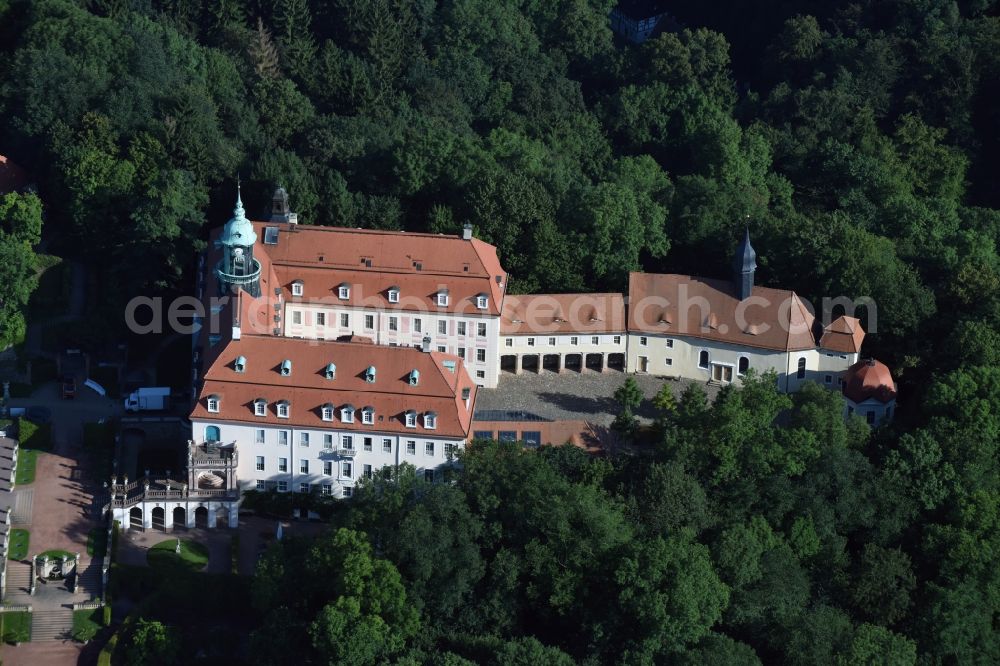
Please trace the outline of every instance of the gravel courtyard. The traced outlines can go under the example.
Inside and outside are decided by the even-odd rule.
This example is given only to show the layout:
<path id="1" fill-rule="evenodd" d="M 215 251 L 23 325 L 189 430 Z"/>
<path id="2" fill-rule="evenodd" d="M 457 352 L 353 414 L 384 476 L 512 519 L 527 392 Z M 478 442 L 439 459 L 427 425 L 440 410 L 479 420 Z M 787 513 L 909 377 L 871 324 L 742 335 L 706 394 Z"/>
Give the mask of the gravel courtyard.
<path id="1" fill-rule="evenodd" d="M 590 373 L 565 372 L 561 374 L 546 371 L 539 374 L 525 372 L 520 375 L 502 374 L 497 389 L 479 389 L 476 405 L 476 420 L 500 420 L 487 418 L 486 413 L 492 411 L 514 412 L 523 411 L 548 420 L 585 420 L 599 426 L 610 426 L 619 409 L 613 395 L 629 375 L 620 372 Z M 711 399 L 718 392 L 718 387 L 691 380 L 672 380 L 646 375 L 631 375 L 646 396 L 637 414 L 641 421 L 650 421 L 655 415 L 651 400 L 666 382 L 678 398 L 688 384 L 699 383 Z"/>

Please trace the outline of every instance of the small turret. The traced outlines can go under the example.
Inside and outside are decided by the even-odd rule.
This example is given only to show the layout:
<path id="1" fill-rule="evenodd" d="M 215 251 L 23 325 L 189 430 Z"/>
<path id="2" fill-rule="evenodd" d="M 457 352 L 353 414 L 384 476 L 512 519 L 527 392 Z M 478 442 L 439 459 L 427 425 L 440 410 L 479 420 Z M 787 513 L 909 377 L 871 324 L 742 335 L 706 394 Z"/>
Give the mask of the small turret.
<path id="1" fill-rule="evenodd" d="M 272 212 L 270 222 L 288 222 L 290 213 L 289 201 L 287 192 L 284 188 L 279 186 L 274 192 L 272 200 Z"/>
<path id="2" fill-rule="evenodd" d="M 753 292 L 756 263 L 756 254 L 750 243 L 748 227 L 743 238 L 737 249 L 733 263 L 735 289 L 737 298 L 742 301 L 749 297 Z"/>
<path id="3" fill-rule="evenodd" d="M 257 238 L 253 225 L 246 217 L 242 202 L 238 185 L 237 198 L 233 216 L 226 224 L 219 241 L 223 252 L 223 256 L 216 268 L 220 293 L 226 293 L 231 286 L 240 286 L 254 297 L 259 296 L 260 263 L 253 258 L 253 251 Z"/>

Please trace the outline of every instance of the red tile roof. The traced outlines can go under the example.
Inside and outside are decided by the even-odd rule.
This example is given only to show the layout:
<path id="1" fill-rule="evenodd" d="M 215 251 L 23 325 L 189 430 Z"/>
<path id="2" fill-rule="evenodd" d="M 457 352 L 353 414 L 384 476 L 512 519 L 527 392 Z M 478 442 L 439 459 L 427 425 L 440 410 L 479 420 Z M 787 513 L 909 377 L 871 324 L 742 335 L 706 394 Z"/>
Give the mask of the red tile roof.
<path id="1" fill-rule="evenodd" d="M 872 398 L 884 404 L 896 398 L 896 387 L 889 369 L 882 363 L 873 359 L 864 359 L 851 366 L 846 372 L 842 390 L 844 395 L 855 403 L 859 403 Z"/>
<path id="2" fill-rule="evenodd" d="M 505 298 L 501 323 L 501 335 L 511 335 L 541 333 L 595 333 L 624 332 L 626 328 L 625 309 L 623 295 L 614 293 L 595 294 L 561 294 L 509 295 Z"/>
<path id="3" fill-rule="evenodd" d="M 833 351 L 845 353 L 860 353 L 865 334 L 859 319 L 853 317 L 841 316 L 825 327 L 820 342 L 820 347 Z"/>
<path id="4" fill-rule="evenodd" d="M 352 286 L 351 303 L 357 298 L 373 299 L 371 306 L 399 309 L 445 310 L 454 312 L 499 314 L 507 279 L 498 259 L 495 247 L 478 239 L 465 240 L 459 237 L 433 234 L 255 222 L 254 226 L 259 239 L 255 251 L 255 257 L 262 248 L 278 270 L 279 277 L 286 289 L 292 280 L 304 279 L 306 298 L 337 296 L 335 287 L 344 282 Z M 440 309 L 432 299 L 440 286 L 450 290 L 449 306 Z M 480 292 L 489 295 L 489 308 L 483 312 L 476 309 L 474 299 Z M 401 291 L 400 304 L 388 304 L 387 289 L 397 285 Z M 265 244 L 265 227 L 278 227 L 277 244 Z"/>
<path id="5" fill-rule="evenodd" d="M 783 351 L 811 349 L 816 347 L 812 329 L 814 317 L 794 292 L 755 286 L 751 296 L 742 303 L 735 297 L 735 288 L 732 282 L 674 274 L 655 274 L 632 272 L 629 277 L 628 331 L 693 337 L 753 347 Z"/>
<path id="6" fill-rule="evenodd" d="M 223 344 L 205 373 L 203 385 L 191 415 L 192 419 L 230 421 L 318 428 L 334 428 L 359 431 L 407 433 L 464 439 L 469 433 L 477 388 L 457 356 L 408 348 L 320 341 L 243 334 L 240 339 Z M 348 403 L 358 409 L 369 405 L 375 409 L 375 425 L 363 425 L 358 413 L 353 423 L 341 423 L 339 409 Z M 280 399 L 291 402 L 290 418 L 277 418 L 275 405 Z M 333 423 L 321 420 L 320 407 L 327 403 L 334 404 L 336 411 Z M 268 401 L 267 416 L 254 417 L 253 402 L 259 397 Z M 428 412 L 437 412 L 437 428 L 424 430 L 422 416 Z M 403 416 L 408 409 L 418 413 L 418 428 L 406 428 Z M 221 398 L 220 413 L 207 412 L 207 397 L 214 394 Z M 324 371 L 330 362 L 336 365 L 336 379 L 326 379 Z M 363 376 L 370 365 L 375 368 L 375 382 L 368 383 Z M 247 361 L 243 373 L 235 371 L 235 360 L 241 356 Z M 284 360 L 291 360 L 291 375 L 283 376 L 280 369 Z M 418 385 L 411 386 L 408 379 L 412 370 L 419 372 Z M 470 399 L 468 409 L 462 398 L 463 389 L 469 389 Z M 454 370 L 447 369 L 446 364 L 454 364 Z"/>

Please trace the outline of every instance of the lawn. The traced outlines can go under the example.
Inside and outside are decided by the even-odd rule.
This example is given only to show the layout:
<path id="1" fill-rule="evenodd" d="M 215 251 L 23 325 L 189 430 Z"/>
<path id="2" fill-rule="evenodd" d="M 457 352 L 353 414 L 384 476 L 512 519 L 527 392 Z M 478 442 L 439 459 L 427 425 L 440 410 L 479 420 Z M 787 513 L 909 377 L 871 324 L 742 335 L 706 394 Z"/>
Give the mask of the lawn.
<path id="1" fill-rule="evenodd" d="M 102 527 L 94 527 L 88 532 L 87 549 L 87 553 L 89 557 L 96 558 L 102 558 L 106 554 L 107 546 L 107 531 Z"/>
<path id="2" fill-rule="evenodd" d="M 73 614 L 73 626 L 72 635 L 74 639 L 80 642 L 85 642 L 91 640 L 102 629 L 103 611 L 100 607 L 96 609 L 76 610 Z"/>
<path id="3" fill-rule="evenodd" d="M 63 558 L 61 559 L 71 558 L 75 558 L 75 553 L 70 553 L 69 551 L 54 549 L 45 551 L 38 556 L 45 556 L 50 559 Z"/>
<path id="4" fill-rule="evenodd" d="M 31 633 L 31 613 L 24 611 L 0 613 L 0 633 L 4 642 L 11 643 L 30 641 Z"/>
<path id="5" fill-rule="evenodd" d="M 207 565 L 209 554 L 207 547 L 200 543 L 190 540 L 181 540 L 181 552 L 179 556 L 175 551 L 177 539 L 167 539 L 150 548 L 147 554 L 147 561 L 150 567 L 166 571 L 200 571 Z"/>
<path id="6" fill-rule="evenodd" d="M 33 483 L 35 476 L 38 452 L 50 450 L 52 445 L 51 430 L 51 424 L 36 424 L 21 417 L 18 424 L 19 434 L 19 451 L 17 468 L 15 476 L 15 486 L 21 486 Z"/>
<path id="7" fill-rule="evenodd" d="M 8 553 L 8 559 L 15 560 L 24 560 L 28 557 L 30 536 L 28 530 L 22 529 L 12 529 L 10 533 L 10 543 Z"/>

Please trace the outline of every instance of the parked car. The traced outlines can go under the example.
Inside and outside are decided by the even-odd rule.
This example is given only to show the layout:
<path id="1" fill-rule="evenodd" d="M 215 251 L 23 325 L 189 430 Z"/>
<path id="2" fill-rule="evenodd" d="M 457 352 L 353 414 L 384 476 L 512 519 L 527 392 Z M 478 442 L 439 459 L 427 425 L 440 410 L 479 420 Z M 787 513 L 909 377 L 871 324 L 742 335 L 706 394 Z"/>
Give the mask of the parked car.
<path id="1" fill-rule="evenodd" d="M 62 382 L 62 399 L 71 399 L 75 398 L 76 392 L 76 382 L 75 377 L 68 375 L 63 377 Z"/>

